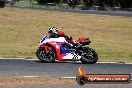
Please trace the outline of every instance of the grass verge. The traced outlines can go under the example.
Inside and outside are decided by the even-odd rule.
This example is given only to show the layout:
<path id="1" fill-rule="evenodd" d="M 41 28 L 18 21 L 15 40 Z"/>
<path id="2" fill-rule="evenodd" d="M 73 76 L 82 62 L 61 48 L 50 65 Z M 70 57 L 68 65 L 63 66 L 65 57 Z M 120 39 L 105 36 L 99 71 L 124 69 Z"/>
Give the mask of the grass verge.
<path id="1" fill-rule="evenodd" d="M 47 34 L 47 31 L 49 27 L 53 27 L 54 26 L 59 28 L 59 29 L 64 31 L 69 35 L 76 39 L 80 37 L 88 37 L 90 38 L 92 42 L 90 46 L 91 47 L 95 49 L 99 55 L 99 61 L 106 61 L 127 62 L 132 62 L 132 17 L 113 16 L 97 15 L 92 15 L 75 13 L 55 12 L 45 11 L 33 10 L 29 10 L 25 9 L 25 10 L 9 8 L 2 8 L 4 9 L 0 9 L 0 57 L 12 57 L 32 58 L 36 58 L 35 53 L 38 47 L 39 41 L 44 34 Z"/>
<path id="2" fill-rule="evenodd" d="M 76 82 L 76 80 L 74 79 L 62 79 L 58 78 L 46 77 L 0 77 L 0 86 L 13 86 L 28 85 L 51 85 L 55 84 L 53 85 L 64 84 L 75 84 Z"/>

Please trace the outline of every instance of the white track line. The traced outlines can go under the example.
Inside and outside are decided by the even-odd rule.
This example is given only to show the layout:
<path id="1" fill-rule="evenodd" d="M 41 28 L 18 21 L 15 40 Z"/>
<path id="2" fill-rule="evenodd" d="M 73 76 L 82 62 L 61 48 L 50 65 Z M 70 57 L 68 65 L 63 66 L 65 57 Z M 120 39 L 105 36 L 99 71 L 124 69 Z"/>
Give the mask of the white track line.
<path id="1" fill-rule="evenodd" d="M 116 64 L 132 64 L 132 63 L 126 63 L 114 62 L 96 62 L 99 63 L 107 63 L 105 64 L 109 63 L 113 64 L 111 63 Z"/>
<path id="2" fill-rule="evenodd" d="M 20 58 L 4 58 L 0 57 L 0 59 L 9 59 L 14 60 L 12 59 L 21 60 L 39 60 L 37 59 L 32 59 Z"/>
<path id="3" fill-rule="evenodd" d="M 68 79 L 76 79 L 76 77 L 61 77 L 59 78 Z"/>
<path id="4" fill-rule="evenodd" d="M 17 77 L 29 78 L 39 78 L 41 76 L 19 76 Z"/>

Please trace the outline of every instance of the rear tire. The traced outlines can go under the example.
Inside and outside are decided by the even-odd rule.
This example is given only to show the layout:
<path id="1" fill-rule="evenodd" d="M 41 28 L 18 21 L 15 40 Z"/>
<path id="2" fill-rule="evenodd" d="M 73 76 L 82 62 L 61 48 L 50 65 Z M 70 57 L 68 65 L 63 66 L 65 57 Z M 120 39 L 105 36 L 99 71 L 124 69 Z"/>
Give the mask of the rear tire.
<path id="1" fill-rule="evenodd" d="M 43 48 L 39 48 L 36 52 L 36 54 L 38 58 L 41 62 L 48 63 L 56 62 L 55 61 L 56 57 L 55 52 L 51 50 L 50 50 L 47 54 Z"/>
<path id="2" fill-rule="evenodd" d="M 82 63 L 87 64 L 93 64 L 97 62 L 98 58 L 98 56 L 96 52 L 94 52 L 96 51 L 91 48 L 84 47 L 83 52 L 83 53 L 87 53 L 83 55 L 82 56 L 80 60 Z"/>

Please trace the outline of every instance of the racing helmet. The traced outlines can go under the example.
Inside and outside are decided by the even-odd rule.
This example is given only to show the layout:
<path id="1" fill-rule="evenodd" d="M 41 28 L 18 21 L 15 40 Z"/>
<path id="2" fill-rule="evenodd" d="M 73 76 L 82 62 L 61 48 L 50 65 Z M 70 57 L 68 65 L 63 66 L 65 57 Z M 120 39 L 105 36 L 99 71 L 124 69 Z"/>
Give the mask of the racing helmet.
<path id="1" fill-rule="evenodd" d="M 58 32 L 57 28 L 53 27 L 51 28 L 49 28 L 48 33 L 51 33 L 58 34 Z"/>

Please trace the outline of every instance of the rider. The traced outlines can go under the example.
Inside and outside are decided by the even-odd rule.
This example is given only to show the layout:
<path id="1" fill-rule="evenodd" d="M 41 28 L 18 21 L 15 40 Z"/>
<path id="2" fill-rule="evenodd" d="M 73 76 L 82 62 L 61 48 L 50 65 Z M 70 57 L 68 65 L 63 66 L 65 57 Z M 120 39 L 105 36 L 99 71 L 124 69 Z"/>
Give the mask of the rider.
<path id="1" fill-rule="evenodd" d="M 57 28 L 53 27 L 54 28 L 49 28 L 48 32 L 49 34 L 49 38 L 55 38 L 59 37 L 59 34 Z"/>
<path id="2" fill-rule="evenodd" d="M 50 33 L 49 38 L 53 38 L 64 37 L 69 45 L 71 45 L 71 47 L 73 47 L 77 45 L 77 42 L 72 39 L 73 38 L 68 36 L 62 31 L 58 31 L 58 29 L 54 27 L 53 27 L 48 30 L 49 35 Z"/>
<path id="3" fill-rule="evenodd" d="M 64 37 L 65 38 L 67 42 L 72 43 L 73 41 L 72 42 L 72 37 L 70 37 L 66 35 L 65 34 L 63 31 L 58 31 L 58 29 L 54 27 L 53 27 L 48 30 L 49 36 L 49 38 L 53 38 Z"/>

